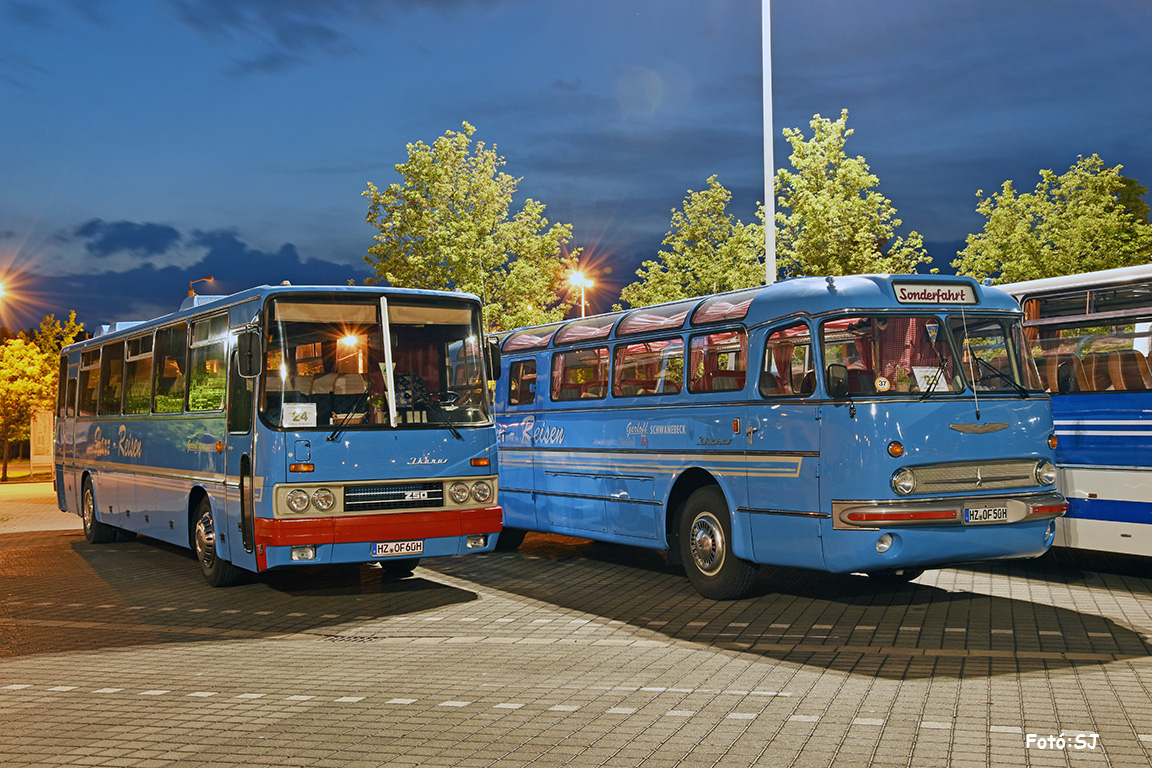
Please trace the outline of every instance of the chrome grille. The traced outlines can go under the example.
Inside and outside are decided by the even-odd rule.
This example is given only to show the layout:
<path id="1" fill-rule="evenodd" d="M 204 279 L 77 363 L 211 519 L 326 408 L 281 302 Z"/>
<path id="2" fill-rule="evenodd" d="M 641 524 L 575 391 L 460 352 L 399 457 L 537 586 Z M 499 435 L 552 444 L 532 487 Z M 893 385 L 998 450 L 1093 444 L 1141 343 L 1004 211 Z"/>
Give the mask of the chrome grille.
<path id="1" fill-rule="evenodd" d="M 1010 461 L 945 464 L 916 467 L 912 468 L 915 478 L 915 493 L 950 493 L 1028 487 L 1034 487 L 1038 485 L 1035 475 L 1037 460 L 1014 460 Z"/>
<path id="2" fill-rule="evenodd" d="M 347 486 L 344 490 L 344 510 L 350 512 L 359 512 L 437 507 L 442 507 L 444 503 L 442 482 L 418 482 L 416 483 L 400 483 L 383 485 Z"/>

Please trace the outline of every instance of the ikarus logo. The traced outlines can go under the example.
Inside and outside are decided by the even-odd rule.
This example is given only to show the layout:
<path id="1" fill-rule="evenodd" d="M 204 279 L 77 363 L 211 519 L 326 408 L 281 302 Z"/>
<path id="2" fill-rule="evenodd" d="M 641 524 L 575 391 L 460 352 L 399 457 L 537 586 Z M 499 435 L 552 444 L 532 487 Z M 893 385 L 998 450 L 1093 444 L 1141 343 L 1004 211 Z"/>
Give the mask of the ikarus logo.
<path id="1" fill-rule="evenodd" d="M 442 465 L 448 463 L 448 459 L 436 459 L 426 454 L 426 455 L 411 458 L 407 463 L 409 465 Z"/>

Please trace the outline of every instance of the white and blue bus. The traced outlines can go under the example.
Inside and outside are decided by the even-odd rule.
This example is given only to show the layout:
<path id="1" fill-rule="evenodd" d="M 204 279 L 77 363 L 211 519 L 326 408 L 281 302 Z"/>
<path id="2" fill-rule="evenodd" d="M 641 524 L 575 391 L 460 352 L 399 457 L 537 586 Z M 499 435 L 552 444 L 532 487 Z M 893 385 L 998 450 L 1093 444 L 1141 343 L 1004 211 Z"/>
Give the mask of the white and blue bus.
<path id="1" fill-rule="evenodd" d="M 1152 264 L 998 286 L 1018 298 L 1024 310 L 1024 325 L 1042 381 L 1051 394 L 1058 444 L 1056 455 L 1058 486 L 1068 498 L 1069 511 L 1057 528 L 1056 546 L 1144 556 L 1152 555 L 1152 375 L 1148 361 L 1152 348 Z"/>
<path id="2" fill-rule="evenodd" d="M 518 530 L 543 531 L 667 550 L 670 562 L 683 564 L 694 587 L 705 596 L 723 600 L 747 593 L 762 563 L 840 572 L 864 572 L 889 581 L 915 578 L 926 567 L 968 561 L 1039 556 L 1049 548 L 1066 501 L 1055 489 L 1051 406 L 1025 344 L 1019 307 L 1010 296 L 962 277 L 855 276 L 793 279 L 767 286 L 513 331 L 501 337 L 503 375 L 495 392 L 506 544 L 514 543 Z"/>
<path id="3" fill-rule="evenodd" d="M 222 587 L 236 581 L 242 572 L 314 564 L 379 562 L 389 573 L 409 574 L 421 557 L 491 550 L 502 523 L 497 497 L 495 432 L 488 394 L 488 366 L 499 359 L 482 344 L 481 306 L 477 297 L 458 293 L 358 287 L 282 287 L 259 287 L 229 296 L 190 296 L 178 312 L 142 323 L 122 323 L 61 351 L 54 476 L 59 507 L 82 516 L 86 539 L 94 544 L 139 534 L 193 549 L 209 584 Z"/>

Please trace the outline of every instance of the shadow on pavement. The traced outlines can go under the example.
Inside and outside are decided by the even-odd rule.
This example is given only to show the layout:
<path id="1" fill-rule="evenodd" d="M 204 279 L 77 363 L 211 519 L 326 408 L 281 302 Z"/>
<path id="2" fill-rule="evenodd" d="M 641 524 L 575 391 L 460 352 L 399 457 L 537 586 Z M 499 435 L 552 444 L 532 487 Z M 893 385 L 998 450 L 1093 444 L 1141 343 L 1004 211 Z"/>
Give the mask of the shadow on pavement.
<path id="1" fill-rule="evenodd" d="M 311 631 L 337 635 L 344 625 L 466 603 L 477 599 L 477 594 L 417 577 L 389 578 L 379 567 L 334 567 L 324 570 L 254 574 L 243 584 L 225 589 L 214 589 L 203 582 L 198 564 L 190 552 L 149 538 L 93 546 L 72 531 L 0 535 L 0 658 L 47 653 L 180 642 L 272 637 Z"/>
<path id="2" fill-rule="evenodd" d="M 518 552 L 427 562 L 429 569 L 513 593 L 632 625 L 677 640 L 705 644 L 728 650 L 887 678 L 1019 674 L 1029 671 L 1098 664 L 1152 655 L 1152 649 L 1140 634 L 1108 618 L 1067 605 L 1051 605 L 1044 574 L 1058 576 L 1060 565 L 1041 560 L 1004 562 L 961 571 L 960 583 L 968 576 L 989 586 L 999 574 L 1030 579 L 1043 591 L 1027 600 L 917 584 L 888 585 L 860 575 L 837 575 L 791 568 L 763 568 L 754 596 L 739 601 L 713 602 L 698 595 L 679 570 L 668 566 L 659 552 L 551 535 L 530 534 Z"/>

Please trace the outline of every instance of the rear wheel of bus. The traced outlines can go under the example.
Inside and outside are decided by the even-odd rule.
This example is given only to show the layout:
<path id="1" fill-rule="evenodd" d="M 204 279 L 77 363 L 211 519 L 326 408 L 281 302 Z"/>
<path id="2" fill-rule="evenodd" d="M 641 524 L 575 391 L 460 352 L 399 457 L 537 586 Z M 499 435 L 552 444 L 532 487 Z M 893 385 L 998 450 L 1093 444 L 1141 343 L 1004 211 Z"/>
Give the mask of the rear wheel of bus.
<path id="1" fill-rule="evenodd" d="M 205 496 L 200 501 L 195 514 L 192 534 L 193 546 L 205 580 L 213 587 L 225 587 L 233 585 L 240 579 L 242 572 L 228 561 L 218 555 L 216 548 L 216 528 L 210 503 Z"/>
<path id="2" fill-rule="evenodd" d="M 694 491 L 684 504 L 679 523 L 679 535 L 681 556 L 687 576 L 695 589 L 704 596 L 716 600 L 736 599 L 746 594 L 757 576 L 758 568 L 736 557 L 732 550 L 731 523 L 726 501 L 718 486 L 708 486 Z"/>
<path id="3" fill-rule="evenodd" d="M 101 522 L 97 519 L 97 509 L 93 486 L 90 477 L 84 477 L 82 488 L 82 501 L 81 506 L 83 526 L 85 537 L 88 542 L 94 544 L 107 543 L 115 540 L 117 536 L 117 531 L 114 527 Z"/>

